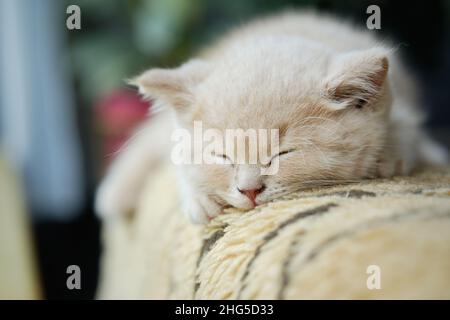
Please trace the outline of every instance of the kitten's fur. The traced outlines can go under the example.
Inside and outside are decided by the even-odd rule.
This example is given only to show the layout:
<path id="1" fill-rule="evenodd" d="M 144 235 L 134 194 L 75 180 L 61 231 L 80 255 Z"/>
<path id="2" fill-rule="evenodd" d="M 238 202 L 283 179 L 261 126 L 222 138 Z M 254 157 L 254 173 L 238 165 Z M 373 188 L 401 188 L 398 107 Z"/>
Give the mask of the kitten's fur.
<path id="1" fill-rule="evenodd" d="M 389 177 L 396 174 L 407 174 L 419 163 L 442 163 L 447 161 L 446 152 L 429 139 L 421 129 L 422 117 L 417 96 L 418 89 L 391 47 L 381 43 L 367 30 L 361 30 L 333 18 L 309 12 L 290 12 L 258 20 L 235 30 L 194 60 L 189 61 L 177 69 L 151 69 L 134 80 L 141 93 L 153 99 L 165 109 L 144 125 L 113 166 L 100 187 L 96 205 L 98 212 L 104 215 L 119 214 L 133 209 L 147 174 L 158 158 L 169 154 L 171 128 L 180 127 L 192 129 L 193 120 L 202 120 L 204 128 L 230 129 L 267 128 L 281 129 L 280 151 L 291 151 L 280 156 L 279 173 L 273 176 L 262 176 L 252 165 L 192 165 L 179 168 L 179 187 L 182 193 L 183 209 L 195 222 L 205 222 L 219 214 L 226 205 L 248 210 L 254 206 L 251 200 L 237 189 L 265 187 L 255 200 L 256 204 L 265 203 L 282 195 L 305 188 L 375 177 Z"/>

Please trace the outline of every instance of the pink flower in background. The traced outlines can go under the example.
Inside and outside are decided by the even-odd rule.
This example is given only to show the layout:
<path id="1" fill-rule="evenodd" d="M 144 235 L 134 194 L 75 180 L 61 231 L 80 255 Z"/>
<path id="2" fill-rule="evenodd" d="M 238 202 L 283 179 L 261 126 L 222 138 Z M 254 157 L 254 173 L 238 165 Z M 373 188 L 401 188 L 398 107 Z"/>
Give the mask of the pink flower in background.
<path id="1" fill-rule="evenodd" d="M 137 125 L 147 118 L 149 108 L 152 104 L 143 100 L 139 97 L 135 91 L 124 89 L 119 89 L 99 98 L 95 105 L 96 121 L 96 126 L 100 136 L 102 167 L 106 167 L 114 158 L 115 154 L 127 140 L 133 132 Z"/>

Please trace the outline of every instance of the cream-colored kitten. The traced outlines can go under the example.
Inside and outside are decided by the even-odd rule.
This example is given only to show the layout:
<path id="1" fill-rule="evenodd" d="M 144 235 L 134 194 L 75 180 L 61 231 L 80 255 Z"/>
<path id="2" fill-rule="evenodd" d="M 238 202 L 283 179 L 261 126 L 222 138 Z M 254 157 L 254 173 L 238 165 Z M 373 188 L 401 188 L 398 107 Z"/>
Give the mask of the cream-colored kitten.
<path id="1" fill-rule="evenodd" d="M 192 129 L 193 121 L 202 121 L 204 128 L 215 128 L 223 132 L 227 129 L 279 129 L 280 137 L 279 152 L 270 156 L 280 161 L 277 175 L 263 176 L 258 168 L 268 163 L 255 165 L 236 163 L 225 153 L 217 156 L 228 159 L 221 164 L 187 165 L 179 166 L 179 188 L 182 194 L 183 210 L 196 222 L 205 222 L 216 216 L 227 206 L 248 209 L 294 191 L 310 187 L 350 182 L 365 178 L 382 177 L 408 173 L 419 163 L 444 163 L 447 159 L 446 152 L 429 139 L 420 128 L 422 120 L 417 96 L 418 90 L 393 50 L 376 39 L 371 31 L 358 29 L 331 17 L 311 13 L 290 12 L 253 22 L 232 32 L 197 58 L 175 69 L 151 69 L 134 80 L 142 94 L 153 99 L 165 109 L 144 126 L 119 157 L 100 187 L 96 204 L 98 212 L 103 215 L 118 214 L 132 210 L 144 182 L 156 160 L 170 154 L 170 135 L 174 128 Z"/>

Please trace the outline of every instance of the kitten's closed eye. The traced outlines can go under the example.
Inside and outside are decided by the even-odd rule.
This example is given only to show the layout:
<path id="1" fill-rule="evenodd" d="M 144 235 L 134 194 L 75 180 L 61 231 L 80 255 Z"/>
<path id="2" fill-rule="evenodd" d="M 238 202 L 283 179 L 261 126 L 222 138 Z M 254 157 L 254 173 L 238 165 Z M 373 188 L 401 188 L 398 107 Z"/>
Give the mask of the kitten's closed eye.
<path id="1" fill-rule="evenodd" d="M 367 103 L 367 101 L 363 99 L 358 99 L 355 105 L 356 108 L 358 109 L 362 109 Z"/>
<path id="2" fill-rule="evenodd" d="M 267 165 L 268 166 L 270 166 L 271 165 L 273 160 L 287 154 L 297 150 L 293 149 L 287 149 L 289 150 L 285 150 L 280 152 L 271 158 L 271 159 Z"/>
<path id="3" fill-rule="evenodd" d="M 212 152 L 212 156 L 216 158 L 218 164 L 223 164 L 232 165 L 233 167 L 234 163 L 233 162 L 227 155 L 223 154 L 217 154 L 214 152 Z"/>

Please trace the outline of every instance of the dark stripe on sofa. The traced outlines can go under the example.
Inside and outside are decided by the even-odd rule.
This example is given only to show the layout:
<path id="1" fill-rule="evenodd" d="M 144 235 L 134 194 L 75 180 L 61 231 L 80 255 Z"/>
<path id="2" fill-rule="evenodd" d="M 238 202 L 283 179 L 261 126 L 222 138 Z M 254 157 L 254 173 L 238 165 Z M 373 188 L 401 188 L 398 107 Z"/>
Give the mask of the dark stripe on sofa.
<path id="1" fill-rule="evenodd" d="M 355 198 L 359 199 L 363 197 L 376 197 L 377 195 L 376 193 L 368 191 L 356 189 L 352 189 L 352 190 L 345 191 L 341 191 L 316 195 L 316 197 L 336 196 L 339 196 L 347 198 Z"/>
<path id="2" fill-rule="evenodd" d="M 438 214 L 431 212 L 416 211 L 406 214 L 398 214 L 372 220 L 363 224 L 359 225 L 354 228 L 349 230 L 345 230 L 330 237 L 314 248 L 310 252 L 305 258 L 302 263 L 302 267 L 307 264 L 311 262 L 316 258 L 324 251 L 329 247 L 339 241 L 349 237 L 355 235 L 360 232 L 370 230 L 370 229 L 386 225 L 390 223 L 397 223 L 415 217 L 421 216 L 425 220 L 432 220 L 442 218 L 450 218 L 450 212 L 446 212 Z M 284 296 L 285 287 L 282 287 L 280 290 L 279 296 Z"/>
<path id="3" fill-rule="evenodd" d="M 328 247 L 338 241 L 358 233 L 358 232 L 370 230 L 372 228 L 382 226 L 392 222 L 394 223 L 403 221 L 407 218 L 415 217 L 421 215 L 425 216 L 422 219 L 450 218 L 450 212 L 445 212 L 442 214 L 435 214 L 431 215 L 420 211 L 416 211 L 408 214 L 402 214 L 392 215 L 387 217 L 375 219 L 366 223 L 360 225 L 353 229 L 344 231 L 334 235 L 324 241 L 309 253 L 302 263 L 302 267 L 313 260 Z M 278 295 L 278 299 L 285 299 L 285 290 L 289 282 L 290 277 L 288 271 L 289 263 L 295 255 L 293 251 L 287 258 L 283 266 L 281 286 Z M 296 238 L 293 242 L 292 246 L 295 246 L 295 242 L 299 242 Z"/>
<path id="4" fill-rule="evenodd" d="M 277 227 L 273 230 L 264 236 L 263 241 L 260 245 L 258 245 L 253 256 L 248 263 L 245 270 L 240 282 L 241 286 L 238 293 L 238 299 L 241 299 L 241 295 L 246 286 L 245 281 L 249 274 L 252 266 L 254 262 L 259 255 L 262 248 L 279 234 L 281 230 L 301 219 L 316 215 L 325 213 L 331 208 L 337 206 L 335 203 L 329 203 L 304 211 L 300 212 L 283 222 Z"/>
<path id="5" fill-rule="evenodd" d="M 450 212 L 442 214 L 428 213 L 420 211 L 415 211 L 408 214 L 398 214 L 387 217 L 372 220 L 364 224 L 358 226 L 353 229 L 344 231 L 340 233 L 336 234 L 329 238 L 324 241 L 311 251 L 305 259 L 304 264 L 310 262 L 316 258 L 322 251 L 334 243 L 345 238 L 356 234 L 362 231 L 366 231 L 376 227 L 382 226 L 392 222 L 395 223 L 403 221 L 406 219 L 422 215 L 424 219 L 428 218 L 427 220 L 439 218 L 446 218 L 450 217 Z"/>
<path id="6" fill-rule="evenodd" d="M 300 231 L 294 236 L 294 240 L 290 243 L 289 247 L 288 252 L 284 261 L 283 261 L 281 273 L 281 281 L 280 288 L 277 298 L 279 300 L 281 300 L 285 298 L 283 296 L 284 292 L 283 288 L 285 288 L 289 282 L 289 271 L 288 273 L 290 263 L 292 258 L 295 254 L 296 252 L 295 250 L 299 242 L 299 238 L 305 234 L 305 231 Z"/>
<path id="7" fill-rule="evenodd" d="M 197 270 L 203 258 L 213 247 L 215 243 L 225 235 L 225 231 L 223 230 L 229 225 L 225 224 L 220 228 L 222 229 L 217 230 L 209 237 L 205 239 L 204 239 L 200 252 L 196 265 Z M 200 283 L 198 279 L 198 274 L 196 274 L 196 279 L 194 289 L 194 298 L 197 291 L 200 285 Z"/>

